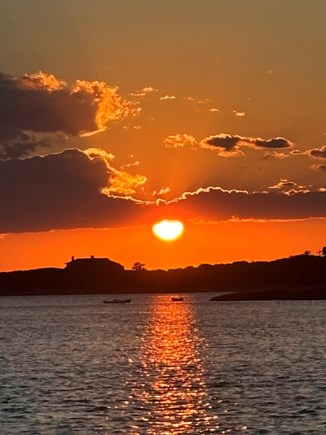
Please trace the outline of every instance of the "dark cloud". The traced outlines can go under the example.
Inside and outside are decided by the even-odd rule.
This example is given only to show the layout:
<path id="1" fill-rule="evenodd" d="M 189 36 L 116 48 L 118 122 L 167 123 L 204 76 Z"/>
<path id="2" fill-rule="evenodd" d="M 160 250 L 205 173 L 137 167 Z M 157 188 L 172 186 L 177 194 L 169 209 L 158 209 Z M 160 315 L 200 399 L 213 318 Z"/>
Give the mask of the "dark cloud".
<path id="1" fill-rule="evenodd" d="M 0 161 L 0 202 L 1 206 L 0 223 L 0 232 L 40 231 L 63 228 L 96 227 L 107 227 L 124 224 L 135 218 L 142 208 L 135 200 L 111 197 L 101 192 L 110 184 L 111 175 L 106 160 L 100 157 L 91 158 L 83 152 L 76 149 L 71 149 L 58 154 L 53 154 L 42 157 L 37 156 L 21 160 L 21 159 Z"/>
<path id="2" fill-rule="evenodd" d="M 40 145 L 38 141 L 33 140 L 26 132 L 17 132 L 15 138 L 16 139 L 3 140 L 3 144 L 0 144 L 0 159 L 6 159 L 24 157 L 28 155 L 32 152 L 36 150 L 36 148 Z"/>
<path id="3" fill-rule="evenodd" d="M 258 147 L 268 148 L 277 149 L 285 148 L 289 148 L 293 146 L 293 143 L 286 139 L 281 137 L 278 137 L 267 140 L 266 140 L 258 138 L 250 138 L 248 139 L 253 139 L 253 144 Z"/>
<path id="4" fill-rule="evenodd" d="M 314 158 L 321 159 L 326 159 L 326 146 L 324 146 L 319 149 L 318 148 L 312 149 L 308 151 L 308 155 Z"/>
<path id="5" fill-rule="evenodd" d="M 240 141 L 241 136 L 234 136 L 226 134 L 220 134 L 222 135 L 217 135 L 208 137 L 204 139 L 203 138 L 203 142 L 210 146 L 224 149 L 225 151 L 229 151 L 233 150 Z"/>
<path id="6" fill-rule="evenodd" d="M 197 150 L 201 148 L 205 149 L 216 150 L 219 156 L 226 157 L 242 156 L 244 154 L 240 147 L 248 147 L 257 149 L 261 148 L 270 149 L 278 149 L 289 148 L 295 145 L 288 140 L 280 137 L 265 140 L 260 138 L 246 137 L 221 133 L 221 134 L 210 136 L 203 139 L 199 143 L 193 136 L 186 134 L 181 134 L 171 135 L 164 139 L 164 143 L 166 147 L 180 148 L 189 147 L 194 150 Z M 274 157 L 281 157 L 281 153 L 276 153 Z M 282 157 L 285 156 L 282 152 Z"/>
<path id="7" fill-rule="evenodd" d="M 251 193 L 235 190 L 229 191 L 216 187 L 211 187 L 206 189 L 200 189 L 196 192 L 190 193 L 186 193 L 179 199 L 169 205 L 176 216 L 185 207 L 189 212 L 189 217 L 193 216 L 197 218 L 215 220 L 221 220 L 230 219 L 234 217 L 242 219 L 301 219 L 313 217 L 326 217 L 326 192 L 322 191 L 306 192 L 298 192 L 290 195 L 282 192 L 278 193 L 263 192 Z"/>
<path id="8" fill-rule="evenodd" d="M 35 149 L 40 144 L 35 139 L 33 143 L 28 132 L 39 133 L 54 133 L 60 131 L 68 135 L 80 135 L 91 134 L 104 129 L 109 121 L 122 118 L 133 111 L 130 104 L 121 98 L 116 87 L 111 87 L 105 83 L 96 81 L 90 82 L 78 80 L 70 86 L 64 81 L 58 79 L 54 76 L 40 72 L 38 73 L 17 78 L 0 73 L 0 155 L 5 156 L 22 156 Z"/>
<path id="9" fill-rule="evenodd" d="M 59 144 L 63 144 L 66 139 L 64 135 L 58 133 L 54 133 L 50 136 L 46 135 L 48 134 L 35 133 L 28 131 L 24 131 L 22 132 L 16 132 L 15 139 L 9 139 L 4 141 L 0 146 L 0 159 L 4 160 L 7 159 L 15 159 L 19 158 L 26 157 L 40 148 L 47 148 Z"/>
<path id="10" fill-rule="evenodd" d="M 210 146 L 222 149 L 225 151 L 229 152 L 238 148 L 241 146 L 248 146 L 253 147 L 274 149 L 287 148 L 294 146 L 290 141 L 284 138 L 280 137 L 265 140 L 265 139 L 250 137 L 245 137 L 237 135 L 223 134 L 218 135 L 214 135 L 203 139 L 202 143 Z"/>

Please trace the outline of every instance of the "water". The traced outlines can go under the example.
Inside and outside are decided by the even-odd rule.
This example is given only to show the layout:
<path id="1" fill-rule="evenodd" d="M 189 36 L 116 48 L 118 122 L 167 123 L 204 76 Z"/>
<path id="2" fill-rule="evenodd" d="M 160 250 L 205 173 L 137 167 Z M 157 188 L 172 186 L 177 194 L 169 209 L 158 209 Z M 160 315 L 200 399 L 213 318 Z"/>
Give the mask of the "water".
<path id="1" fill-rule="evenodd" d="M 326 378 L 325 371 L 326 349 L 326 301 L 270 302 L 208 302 L 211 294 L 185 295 L 185 302 L 172 302 L 169 295 L 134 295 L 130 304 L 103 305 L 103 296 L 29 297 L 0 298 L 0 433 L 5 435 L 16 434 L 110 434 L 203 434 L 207 433 L 290 434 L 326 434 Z"/>

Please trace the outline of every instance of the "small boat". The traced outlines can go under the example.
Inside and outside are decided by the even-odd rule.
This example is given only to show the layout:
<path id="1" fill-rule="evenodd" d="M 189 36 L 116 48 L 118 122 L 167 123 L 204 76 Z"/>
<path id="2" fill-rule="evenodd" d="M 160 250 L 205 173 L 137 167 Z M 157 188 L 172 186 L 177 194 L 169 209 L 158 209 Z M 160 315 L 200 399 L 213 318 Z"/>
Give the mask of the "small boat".
<path id="1" fill-rule="evenodd" d="M 182 297 L 173 297 L 172 296 L 171 301 L 179 302 L 184 300 L 184 298 Z"/>
<path id="2" fill-rule="evenodd" d="M 121 303 L 119 304 L 130 303 L 131 301 L 131 299 L 114 299 L 110 300 L 104 300 L 103 303 L 108 304 L 114 304 Z"/>

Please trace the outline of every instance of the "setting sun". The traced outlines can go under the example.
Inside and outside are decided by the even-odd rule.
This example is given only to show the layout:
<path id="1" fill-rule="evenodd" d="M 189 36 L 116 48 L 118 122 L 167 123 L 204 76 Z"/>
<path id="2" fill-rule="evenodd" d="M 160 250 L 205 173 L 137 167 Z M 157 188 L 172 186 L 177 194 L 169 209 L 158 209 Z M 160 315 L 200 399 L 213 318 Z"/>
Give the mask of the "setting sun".
<path id="1" fill-rule="evenodd" d="M 163 220 L 153 225 L 152 230 L 155 236 L 164 241 L 173 241 L 177 239 L 182 235 L 184 231 L 184 227 L 183 223 L 177 220 Z"/>

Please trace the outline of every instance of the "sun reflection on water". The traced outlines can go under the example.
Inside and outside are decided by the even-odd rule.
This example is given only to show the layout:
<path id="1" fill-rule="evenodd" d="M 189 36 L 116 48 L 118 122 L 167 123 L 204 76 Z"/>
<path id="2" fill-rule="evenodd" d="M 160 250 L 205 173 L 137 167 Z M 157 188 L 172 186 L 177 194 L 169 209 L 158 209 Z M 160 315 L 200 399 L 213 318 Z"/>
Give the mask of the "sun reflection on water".
<path id="1" fill-rule="evenodd" d="M 157 296 L 152 307 L 151 321 L 142 338 L 143 344 L 141 358 L 142 367 L 139 372 L 140 378 L 134 386 L 132 394 L 142 412 L 142 419 L 146 424 L 146 433 L 153 434 L 180 434 L 203 433 L 203 430 L 213 432 L 218 428 L 217 418 L 213 416 L 210 405 L 207 400 L 204 369 L 200 356 L 200 350 L 206 343 L 201 339 L 196 329 L 192 305 L 186 302 L 171 302 L 170 296 Z"/>

